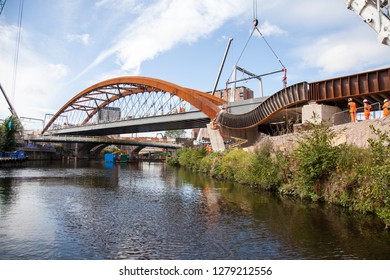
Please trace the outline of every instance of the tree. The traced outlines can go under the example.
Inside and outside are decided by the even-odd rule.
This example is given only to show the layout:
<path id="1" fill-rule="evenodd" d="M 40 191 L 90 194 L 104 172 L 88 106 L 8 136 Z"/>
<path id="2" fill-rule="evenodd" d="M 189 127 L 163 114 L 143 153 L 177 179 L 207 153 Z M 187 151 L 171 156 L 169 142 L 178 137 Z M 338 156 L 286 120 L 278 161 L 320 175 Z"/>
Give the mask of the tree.
<path id="1" fill-rule="evenodd" d="M 17 131 L 19 130 L 20 126 L 19 120 L 14 116 L 9 116 L 11 117 L 6 118 L 1 125 L 0 132 L 0 150 L 7 151 L 14 151 L 17 145 L 16 136 Z"/>
<path id="2" fill-rule="evenodd" d="M 165 131 L 165 136 L 168 138 L 175 138 L 173 139 L 180 138 L 185 137 L 185 135 L 186 133 L 184 129 L 180 129 L 182 130 L 173 130 Z"/>

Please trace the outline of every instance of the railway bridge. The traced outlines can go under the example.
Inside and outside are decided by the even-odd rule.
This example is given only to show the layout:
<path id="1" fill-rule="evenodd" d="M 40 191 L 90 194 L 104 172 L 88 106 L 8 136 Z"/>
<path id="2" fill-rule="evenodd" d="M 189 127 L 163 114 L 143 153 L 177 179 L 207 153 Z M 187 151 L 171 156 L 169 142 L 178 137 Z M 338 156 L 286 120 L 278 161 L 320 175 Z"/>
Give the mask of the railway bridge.
<path id="1" fill-rule="evenodd" d="M 42 131 L 43 135 L 108 135 L 139 132 L 170 130 L 200 127 L 205 127 L 210 123 L 209 129 L 219 132 L 219 137 L 236 137 L 245 139 L 250 143 L 256 140 L 260 133 L 272 134 L 281 128 L 288 129 L 288 124 L 304 122 L 311 113 L 313 106 L 319 108 L 319 112 L 324 112 L 323 120 L 330 115 L 325 112 L 337 112 L 347 108 L 347 98 L 353 98 L 356 103 L 362 105 L 365 98 L 372 103 L 390 99 L 390 67 L 366 72 L 314 82 L 302 82 L 285 88 L 268 97 L 264 98 L 253 108 L 249 101 L 244 112 L 237 113 L 231 110 L 230 105 L 224 100 L 201 91 L 183 87 L 164 81 L 152 78 L 127 76 L 106 80 L 87 88 L 72 98 L 55 114 L 49 120 Z"/>

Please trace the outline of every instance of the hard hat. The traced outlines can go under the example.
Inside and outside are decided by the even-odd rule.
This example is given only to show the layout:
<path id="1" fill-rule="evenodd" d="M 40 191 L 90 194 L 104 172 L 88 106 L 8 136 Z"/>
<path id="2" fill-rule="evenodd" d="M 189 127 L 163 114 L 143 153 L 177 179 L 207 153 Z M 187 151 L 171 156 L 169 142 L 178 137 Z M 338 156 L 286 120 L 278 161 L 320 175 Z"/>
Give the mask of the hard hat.
<path id="1" fill-rule="evenodd" d="M 387 102 L 388 100 L 389 99 L 385 99 L 384 102 Z"/>
<path id="2" fill-rule="evenodd" d="M 348 98 L 349 103 L 351 100 L 352 102 L 352 98 Z"/>
<path id="3" fill-rule="evenodd" d="M 366 99 L 364 99 L 363 102 L 364 103 L 368 102 L 368 100 Z"/>

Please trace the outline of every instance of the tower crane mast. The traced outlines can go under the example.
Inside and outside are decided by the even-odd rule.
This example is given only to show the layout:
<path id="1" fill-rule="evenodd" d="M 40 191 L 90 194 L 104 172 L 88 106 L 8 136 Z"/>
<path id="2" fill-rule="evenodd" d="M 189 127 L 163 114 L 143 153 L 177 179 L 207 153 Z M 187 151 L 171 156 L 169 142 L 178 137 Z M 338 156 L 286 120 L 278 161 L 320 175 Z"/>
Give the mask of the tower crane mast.
<path id="1" fill-rule="evenodd" d="M 390 46 L 390 16 L 389 12 L 390 8 L 390 1 L 386 0 L 346 0 L 346 4 L 347 8 L 351 10 L 360 16 L 364 21 L 367 24 L 378 34 L 378 40 L 383 44 Z"/>

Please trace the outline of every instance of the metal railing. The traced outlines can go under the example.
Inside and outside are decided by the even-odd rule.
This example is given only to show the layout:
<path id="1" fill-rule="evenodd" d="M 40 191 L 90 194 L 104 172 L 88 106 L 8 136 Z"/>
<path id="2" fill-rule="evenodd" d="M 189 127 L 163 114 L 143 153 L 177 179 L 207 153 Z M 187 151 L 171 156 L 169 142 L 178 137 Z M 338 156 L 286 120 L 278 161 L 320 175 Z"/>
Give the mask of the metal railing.
<path id="1" fill-rule="evenodd" d="M 338 125 L 347 123 L 351 122 L 351 119 L 349 109 L 345 110 L 334 114 L 333 113 L 332 120 L 333 125 Z M 370 119 L 376 119 L 381 117 L 383 113 L 380 102 L 377 102 L 372 104 L 371 105 Z M 356 121 L 358 122 L 363 121 L 365 120 L 364 111 L 364 107 L 359 107 L 357 108 Z"/>

